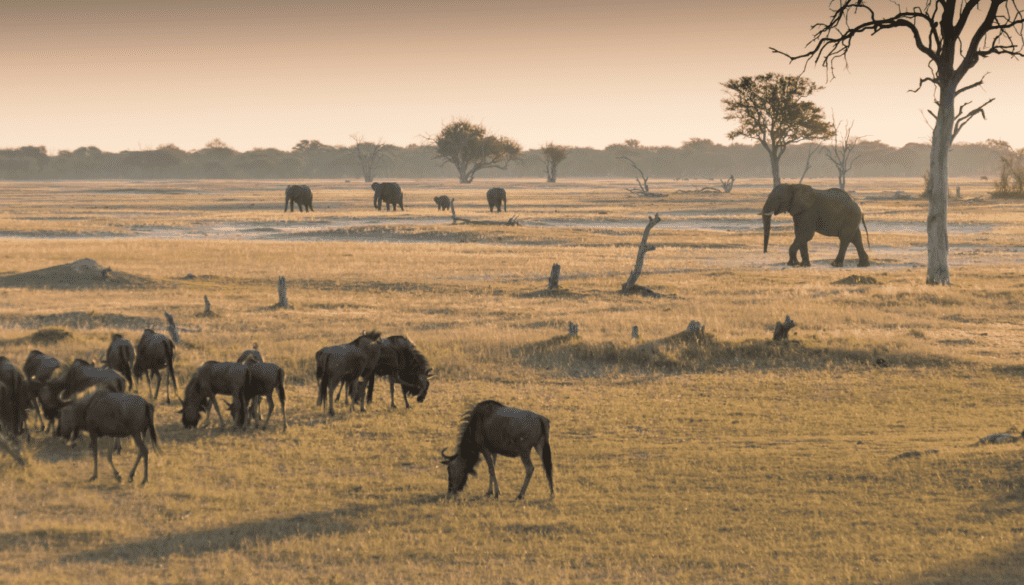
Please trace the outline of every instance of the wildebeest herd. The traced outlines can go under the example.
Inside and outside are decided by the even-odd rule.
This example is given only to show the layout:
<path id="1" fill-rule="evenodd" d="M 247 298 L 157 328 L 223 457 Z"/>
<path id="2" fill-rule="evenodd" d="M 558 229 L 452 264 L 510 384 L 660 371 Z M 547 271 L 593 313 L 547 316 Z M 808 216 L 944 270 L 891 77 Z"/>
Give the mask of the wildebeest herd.
<path id="1" fill-rule="evenodd" d="M 134 346 L 120 334 L 114 333 L 99 367 L 81 358 L 66 364 L 33 348 L 20 369 L 6 357 L 0 357 L 0 431 L 13 440 L 23 437 L 30 442 L 30 418 L 34 412 L 39 429 L 62 438 L 71 446 L 82 432 L 89 433 L 94 465 L 91 481 L 98 477 L 98 438 L 115 437 L 115 441 L 107 457 L 117 481 L 122 481 L 112 459 L 115 452 L 120 452 L 120 438 L 132 437 L 139 452 L 128 478 L 133 479 L 140 460 L 143 464 L 142 486 L 148 481 L 148 453 L 145 437 L 158 449 L 158 434 L 153 420 L 162 384 L 169 405 L 171 386 L 178 395 L 174 364 L 175 344 L 166 336 L 147 328 Z M 335 415 L 334 402 L 344 393 L 346 403 L 363 411 L 373 400 L 375 378 L 386 377 L 391 387 L 391 408 L 396 408 L 394 393 L 398 384 L 407 409 L 410 395 L 422 404 L 428 393 L 432 371 L 426 358 L 406 336 L 398 335 L 384 337 L 377 331 L 365 332 L 349 343 L 324 347 L 315 353 L 318 407 L 322 405 L 329 417 Z M 533 471 L 530 452 L 535 449 L 540 453 L 553 497 L 551 449 L 548 443 L 549 420 L 544 417 L 487 399 L 464 415 L 454 456 L 441 452 L 449 474 L 448 496 L 461 492 L 482 455 L 488 465 L 490 479 L 487 495 L 499 496 L 494 466 L 495 455 L 521 457 L 527 474 L 518 498 L 523 498 Z M 266 361 L 255 345 L 233 362 L 206 361 L 197 369 L 186 386 L 180 412 L 183 428 L 197 428 L 204 413 L 209 426 L 211 409 L 225 425 L 216 396 L 230 397 L 228 409 L 235 427 L 267 427 L 275 408 L 274 393 L 280 402 L 282 431 L 287 431 L 284 369 Z M 132 392 L 145 377 L 152 403 Z M 259 413 L 263 399 L 267 402 L 266 419 Z"/>

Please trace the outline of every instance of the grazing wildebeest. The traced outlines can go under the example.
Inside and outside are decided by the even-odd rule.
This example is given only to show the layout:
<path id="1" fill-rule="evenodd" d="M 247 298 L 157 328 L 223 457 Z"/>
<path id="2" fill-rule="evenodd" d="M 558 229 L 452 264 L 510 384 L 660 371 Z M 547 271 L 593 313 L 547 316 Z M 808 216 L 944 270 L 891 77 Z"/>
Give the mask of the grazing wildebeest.
<path id="1" fill-rule="evenodd" d="M 353 408 L 356 402 L 361 402 L 361 411 L 365 411 L 365 390 L 368 378 L 372 375 L 379 352 L 379 346 L 374 353 L 376 342 L 363 335 L 352 343 L 326 347 L 316 352 L 316 376 L 319 390 L 316 406 L 326 404 L 329 416 L 333 416 L 334 389 L 341 383 L 346 390 L 346 403 L 351 396 Z"/>
<path id="2" fill-rule="evenodd" d="M 408 395 L 415 395 L 418 402 L 423 402 L 429 388 L 431 370 L 425 357 L 408 338 L 399 335 L 385 338 L 380 341 L 380 355 L 373 373 L 368 382 L 366 401 L 372 404 L 375 376 L 388 376 L 391 393 L 391 407 L 396 408 L 394 397 L 395 382 L 399 382 L 406 408 L 409 408 Z"/>
<path id="3" fill-rule="evenodd" d="M 296 203 L 299 207 L 300 212 L 308 211 L 313 212 L 312 201 L 312 193 L 310 188 L 306 185 L 291 185 L 286 188 L 286 194 L 284 212 L 289 211 L 289 204 L 291 204 L 291 211 L 294 212 Z"/>
<path id="4" fill-rule="evenodd" d="M 501 212 L 503 204 L 506 212 L 507 210 L 507 204 L 506 191 L 502 188 L 496 187 L 490 189 L 486 192 L 486 196 L 489 208 L 489 211 L 494 211 Z"/>
<path id="5" fill-rule="evenodd" d="M 241 393 L 241 403 L 232 402 L 231 407 L 232 416 L 238 426 L 244 426 L 252 419 L 258 429 L 260 424 L 260 415 L 258 409 L 260 398 L 266 397 L 268 404 L 268 413 L 266 418 L 263 422 L 263 429 L 266 429 L 274 409 L 273 393 L 276 388 L 281 405 L 283 430 L 287 430 L 285 403 L 284 370 L 275 364 L 261 362 L 247 364 L 252 377 L 252 384 Z"/>
<path id="6" fill-rule="evenodd" d="M 41 382 L 46 382 L 61 365 L 57 358 L 43 353 L 38 350 L 34 349 L 30 351 L 23 368 L 24 375 L 29 379 L 35 379 Z"/>
<path id="7" fill-rule="evenodd" d="M 98 475 L 98 438 L 105 436 L 118 438 L 132 436 L 138 449 L 138 456 L 129 474 L 129 482 L 133 481 L 134 475 L 140 460 L 144 462 L 144 476 L 140 486 L 148 482 L 148 450 L 143 441 L 147 431 L 155 448 L 159 446 L 154 423 L 154 407 L 139 395 L 111 392 L 102 388 L 96 388 L 65 404 L 61 410 L 57 433 L 70 443 L 76 440 L 81 431 L 88 431 L 94 460 L 94 472 L 88 481 L 94 481 Z M 108 459 L 116 480 L 120 482 L 121 478 L 112 461 L 114 451 L 119 449 L 119 441 L 108 451 Z"/>
<path id="8" fill-rule="evenodd" d="M 215 409 L 223 427 L 224 421 L 216 400 L 216 394 L 231 396 L 233 402 L 242 403 L 242 396 L 254 393 L 252 389 L 253 381 L 249 365 L 235 362 L 219 362 L 211 360 L 204 363 L 192 378 L 186 388 L 182 411 L 182 423 L 185 428 L 193 428 L 197 426 L 201 411 L 205 411 L 208 425 L 210 409 Z"/>
<path id="9" fill-rule="evenodd" d="M 133 391 L 133 385 L 132 366 L 135 360 L 135 350 L 131 342 L 118 333 L 113 333 L 111 337 L 111 341 L 106 352 L 104 363 L 106 367 L 119 373 L 127 380 L 129 391 Z"/>
<path id="10" fill-rule="evenodd" d="M 552 460 L 549 439 L 549 419 L 532 412 L 504 406 L 497 401 L 487 400 L 478 404 L 464 415 L 460 426 L 457 452 L 452 456 L 447 456 L 442 449 L 443 462 L 448 468 L 448 496 L 455 495 L 463 489 L 470 473 L 474 473 L 481 452 L 488 465 L 490 480 L 487 495 L 500 496 L 494 468 L 496 455 L 521 458 L 526 473 L 523 485 L 517 499 L 523 499 L 534 470 L 530 455 L 531 449 L 535 449 L 541 456 L 553 498 Z"/>
<path id="11" fill-rule="evenodd" d="M 374 191 L 374 207 L 380 211 L 384 205 L 385 210 L 396 210 L 400 207 L 404 212 L 403 193 L 398 183 L 390 182 L 380 183 L 374 182 L 371 186 Z"/>
<path id="12" fill-rule="evenodd" d="M 252 349 L 244 350 L 236 361 L 239 363 L 249 364 L 256 363 L 263 363 L 263 359 L 261 354 L 258 349 L 258 344 L 254 343 Z"/>
<path id="13" fill-rule="evenodd" d="M 441 195 L 433 198 L 438 207 L 438 210 L 449 210 L 451 203 L 451 199 L 445 195 Z"/>
<path id="14" fill-rule="evenodd" d="M 174 358 L 175 346 L 172 340 L 163 334 L 157 333 L 151 329 L 145 329 L 139 341 L 136 345 L 136 357 L 132 372 L 137 382 L 145 374 L 150 393 L 151 400 L 158 401 L 161 379 L 161 370 L 166 367 L 168 371 L 169 384 L 165 384 L 166 403 L 170 404 L 169 387 L 172 383 L 178 396 L 178 388 L 174 371 Z M 156 375 L 156 391 L 154 395 L 151 380 L 151 375 Z"/>
<path id="15" fill-rule="evenodd" d="M 50 390 L 54 391 L 61 400 L 67 400 L 72 396 L 92 386 L 103 388 L 112 392 L 124 393 L 128 382 L 119 373 L 109 369 L 95 367 L 89 362 L 82 359 L 75 359 L 69 366 L 60 368 L 44 385 Z"/>

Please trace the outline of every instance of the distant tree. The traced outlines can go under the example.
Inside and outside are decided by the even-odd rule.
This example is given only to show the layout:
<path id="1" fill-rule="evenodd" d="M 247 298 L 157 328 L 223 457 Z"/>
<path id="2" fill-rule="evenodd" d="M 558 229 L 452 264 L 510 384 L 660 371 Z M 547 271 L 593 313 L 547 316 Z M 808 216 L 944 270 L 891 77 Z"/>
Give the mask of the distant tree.
<path id="1" fill-rule="evenodd" d="M 781 184 L 779 161 L 789 145 L 803 141 L 831 138 L 831 128 L 825 119 L 822 109 L 806 99 L 821 87 L 815 83 L 800 76 L 789 76 L 770 72 L 755 77 L 746 76 L 726 82 L 724 86 L 729 94 L 723 101 L 726 111 L 725 119 L 738 121 L 740 127 L 729 132 L 727 136 L 731 139 L 742 137 L 754 140 L 761 144 L 768 153 L 774 185 Z"/>
<path id="2" fill-rule="evenodd" d="M 541 147 L 540 152 L 545 164 L 545 169 L 547 176 L 547 182 L 552 183 L 556 182 L 557 176 L 557 167 L 567 156 L 570 148 L 566 146 L 555 145 L 552 141 Z"/>
<path id="3" fill-rule="evenodd" d="M 1016 150 L 1010 149 L 1001 157 L 1002 167 L 999 178 L 994 184 L 993 198 L 1012 198 L 1017 199 L 1024 198 L 1024 148 Z"/>
<path id="4" fill-rule="evenodd" d="M 839 188 L 845 190 L 846 176 L 859 156 L 854 157 L 853 152 L 860 143 L 861 137 L 851 136 L 853 122 L 845 121 L 838 123 L 833 115 L 832 125 L 834 133 L 831 142 L 825 150 L 825 154 L 837 169 Z"/>
<path id="5" fill-rule="evenodd" d="M 385 144 L 382 139 L 372 142 L 365 141 L 361 135 L 357 134 L 349 135 L 355 142 L 354 150 L 358 159 L 363 177 L 365 182 L 372 183 L 380 166 L 385 161 Z"/>
<path id="6" fill-rule="evenodd" d="M 443 127 L 439 134 L 429 137 L 429 141 L 434 144 L 437 151 L 436 158 L 444 159 L 442 165 L 450 163 L 454 166 L 459 174 L 459 182 L 465 184 L 471 183 L 478 171 L 488 168 L 506 169 L 511 162 L 519 159 L 521 152 L 520 144 L 510 138 L 490 135 L 484 126 L 462 119 L 452 122 Z"/>
<path id="7" fill-rule="evenodd" d="M 904 5 L 896 1 L 834 0 L 830 5 L 831 17 L 829 22 L 816 24 L 806 52 L 794 55 L 772 49 L 794 61 L 814 62 L 824 68 L 828 77 L 833 77 L 836 63 L 846 64 L 848 51 L 854 39 L 876 34 L 889 29 L 902 29 L 908 32 L 915 48 L 928 59 L 929 76 L 919 79 L 917 91 L 926 83 L 934 85 L 936 110 L 929 112 L 934 119 L 929 166 L 928 261 L 926 284 L 949 285 L 947 210 L 948 200 L 949 151 L 958 132 L 977 115 L 985 116 L 984 109 L 994 98 L 986 101 L 978 107 L 970 108 L 972 102 L 964 102 L 957 108 L 956 100 L 962 93 L 981 86 L 984 78 L 960 87 L 968 72 L 984 58 L 996 55 L 1024 56 L 1024 18 L 1016 0 L 927 0 Z M 880 16 L 873 7 L 885 8 L 887 16 Z"/>
<path id="8" fill-rule="evenodd" d="M 639 149 L 641 146 L 639 139 L 628 139 L 623 142 L 627 146 L 634 149 Z"/>

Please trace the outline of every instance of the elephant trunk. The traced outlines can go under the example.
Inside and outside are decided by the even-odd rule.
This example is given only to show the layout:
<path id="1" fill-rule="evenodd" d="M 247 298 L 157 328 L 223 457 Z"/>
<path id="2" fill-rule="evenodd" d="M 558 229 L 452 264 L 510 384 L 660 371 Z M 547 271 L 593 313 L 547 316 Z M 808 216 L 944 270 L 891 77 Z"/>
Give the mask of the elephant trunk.
<path id="1" fill-rule="evenodd" d="M 768 245 L 770 232 L 771 228 L 771 223 L 772 213 L 766 213 L 762 215 L 763 220 L 764 234 L 764 252 L 766 254 Z"/>

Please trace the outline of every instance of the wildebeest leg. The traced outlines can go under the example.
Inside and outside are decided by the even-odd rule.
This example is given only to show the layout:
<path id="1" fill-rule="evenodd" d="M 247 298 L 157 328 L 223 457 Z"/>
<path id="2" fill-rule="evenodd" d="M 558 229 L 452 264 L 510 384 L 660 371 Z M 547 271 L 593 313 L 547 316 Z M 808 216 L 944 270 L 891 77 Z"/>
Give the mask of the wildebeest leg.
<path id="1" fill-rule="evenodd" d="M 395 404 L 394 397 L 395 386 L 395 382 L 393 377 L 389 376 L 390 389 L 391 395 L 391 408 L 393 409 L 397 408 Z"/>
<path id="2" fill-rule="evenodd" d="M 138 465 L 140 460 L 144 460 L 144 476 L 140 486 L 145 485 L 148 480 L 148 448 L 145 446 L 143 438 L 139 432 L 132 433 L 132 435 L 138 450 L 137 458 L 129 474 L 129 482 L 132 482 Z"/>
<path id="3" fill-rule="evenodd" d="M 123 480 L 122 479 L 113 462 L 113 456 L 115 448 L 116 447 L 112 447 L 108 453 L 108 462 L 109 462 L 113 472 L 115 480 L 119 483 Z"/>
<path id="4" fill-rule="evenodd" d="M 523 485 L 517 499 L 522 500 L 525 494 L 534 470 L 534 466 L 531 461 L 530 450 L 527 450 L 521 457 L 525 470 L 525 477 Z"/>
<path id="5" fill-rule="evenodd" d="M 270 419 L 274 410 L 274 405 L 273 394 L 267 396 L 268 408 L 268 413 L 266 418 L 263 422 L 263 429 L 266 429 L 269 424 Z M 258 411 L 256 415 L 258 422 L 259 420 L 259 416 Z M 284 405 L 282 403 L 282 410 Z M 257 401 L 260 397 L 257 397 Z"/>
<path id="6" fill-rule="evenodd" d="M 495 470 L 496 464 L 496 456 L 485 449 L 482 453 L 488 466 L 489 476 L 489 484 L 488 489 L 485 495 L 486 496 L 492 495 L 492 488 L 494 497 L 498 498 L 500 493 L 497 482 Z"/>
<path id="7" fill-rule="evenodd" d="M 86 481 L 93 481 L 97 479 L 98 475 L 98 436 L 94 435 L 90 437 L 90 444 L 93 455 L 94 461 L 94 471 L 91 477 Z"/>
<path id="8" fill-rule="evenodd" d="M 156 391 L 154 399 L 156 401 L 158 401 L 159 395 L 160 385 L 161 387 L 162 376 L 160 372 L 156 370 L 155 374 L 156 378 Z M 167 404 L 170 404 L 169 389 L 165 387 L 165 393 L 167 400 Z"/>

